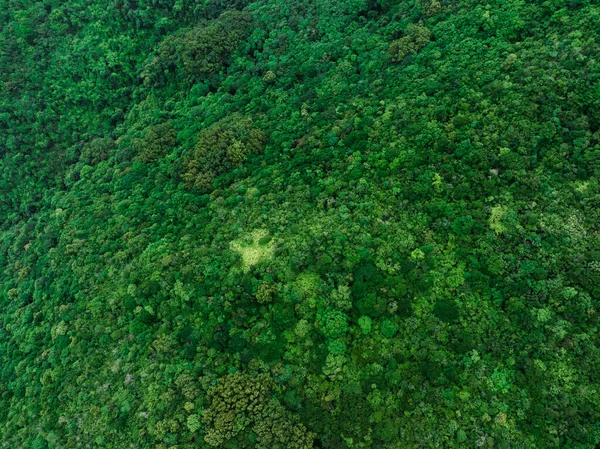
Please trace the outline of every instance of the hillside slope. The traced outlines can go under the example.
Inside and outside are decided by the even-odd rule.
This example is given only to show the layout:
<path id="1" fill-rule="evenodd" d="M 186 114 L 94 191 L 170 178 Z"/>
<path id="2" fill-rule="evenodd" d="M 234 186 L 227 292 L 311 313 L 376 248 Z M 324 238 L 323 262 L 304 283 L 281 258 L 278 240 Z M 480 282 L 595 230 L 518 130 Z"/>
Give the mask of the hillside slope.
<path id="1" fill-rule="evenodd" d="M 0 445 L 13 448 L 447 448 L 595 448 L 600 442 L 599 305 L 600 295 L 600 63 L 599 6 L 591 0 L 506 1 L 278 0 L 110 0 L 99 6 L 83 0 L 0 0 L 0 310 Z"/>

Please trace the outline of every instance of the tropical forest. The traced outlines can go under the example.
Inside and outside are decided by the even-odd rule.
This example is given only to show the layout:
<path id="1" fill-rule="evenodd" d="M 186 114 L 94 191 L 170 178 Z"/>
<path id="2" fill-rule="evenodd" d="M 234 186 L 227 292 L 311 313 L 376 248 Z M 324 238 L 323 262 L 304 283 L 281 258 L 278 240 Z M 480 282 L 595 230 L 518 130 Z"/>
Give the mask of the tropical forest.
<path id="1" fill-rule="evenodd" d="M 516 449 L 597 449 L 600 443 L 600 3 L 589 0 L 0 0 L 0 447 L 12 449 L 400 449 L 451 448 Z"/>

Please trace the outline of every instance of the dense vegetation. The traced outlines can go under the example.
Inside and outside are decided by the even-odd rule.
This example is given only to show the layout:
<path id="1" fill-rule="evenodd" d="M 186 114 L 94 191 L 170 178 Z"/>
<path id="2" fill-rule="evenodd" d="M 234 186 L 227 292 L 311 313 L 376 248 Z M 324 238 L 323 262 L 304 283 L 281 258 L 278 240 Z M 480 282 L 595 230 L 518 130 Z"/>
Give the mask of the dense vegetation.
<path id="1" fill-rule="evenodd" d="M 600 6 L 592 0 L 318 0 L 105 0 L 0 0 L 0 446 L 14 448 L 350 448 L 595 448 L 600 442 L 600 233 L 600 32 Z"/>

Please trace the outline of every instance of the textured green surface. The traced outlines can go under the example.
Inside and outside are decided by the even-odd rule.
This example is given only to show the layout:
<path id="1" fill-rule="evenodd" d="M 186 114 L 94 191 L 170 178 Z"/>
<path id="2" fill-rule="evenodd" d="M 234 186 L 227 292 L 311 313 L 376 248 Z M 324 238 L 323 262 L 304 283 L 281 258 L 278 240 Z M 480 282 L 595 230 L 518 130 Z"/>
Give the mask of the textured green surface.
<path id="1" fill-rule="evenodd" d="M 589 0 L 516 1 L 262 0 L 253 2 L 218 0 L 0 1 L 0 446 L 12 448 L 230 448 L 595 448 L 600 442 L 600 399 L 598 311 L 600 296 L 600 123 L 600 6 Z"/>

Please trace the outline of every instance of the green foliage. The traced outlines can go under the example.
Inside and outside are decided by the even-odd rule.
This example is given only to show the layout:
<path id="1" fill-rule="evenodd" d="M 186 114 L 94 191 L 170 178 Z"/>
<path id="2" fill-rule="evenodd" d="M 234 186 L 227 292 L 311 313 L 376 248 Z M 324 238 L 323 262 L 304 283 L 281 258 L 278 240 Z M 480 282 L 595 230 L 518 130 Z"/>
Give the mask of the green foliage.
<path id="1" fill-rule="evenodd" d="M 589 1 L 450 1 L 116 0 L 100 3 L 79 0 L 3 1 L 0 10 L 0 359 L 0 443 L 9 448 L 288 448 L 359 449 L 410 448 L 596 448 L 600 443 L 599 310 L 600 286 L 599 189 L 600 163 L 598 2 Z"/>
<path id="2" fill-rule="evenodd" d="M 203 412 L 202 421 L 206 427 L 205 441 L 211 446 L 215 447 L 230 446 L 235 440 L 237 447 L 255 447 L 249 444 L 255 435 L 256 447 L 263 447 L 304 449 L 312 447 L 313 435 L 288 411 L 276 400 L 271 397 L 274 385 L 268 376 L 264 374 L 253 376 L 245 374 L 231 374 L 219 380 L 219 383 L 208 391 L 210 406 Z"/>
<path id="3" fill-rule="evenodd" d="M 88 165 L 94 165 L 102 161 L 106 160 L 113 151 L 115 147 L 115 144 L 113 140 L 109 138 L 95 138 L 83 147 L 79 160 Z"/>
<path id="4" fill-rule="evenodd" d="M 363 333 L 364 334 L 368 334 L 371 332 L 372 326 L 372 321 L 370 317 L 368 316 L 362 316 L 358 319 L 358 323 Z"/>
<path id="5" fill-rule="evenodd" d="M 386 319 L 381 323 L 380 330 L 383 336 L 387 338 L 393 338 L 395 334 L 396 334 L 398 330 L 398 326 L 390 320 Z"/>
<path id="6" fill-rule="evenodd" d="M 187 426 L 189 430 L 193 433 L 198 431 L 202 426 L 200 419 L 200 418 L 197 414 L 193 414 L 187 417 Z"/>
<path id="7" fill-rule="evenodd" d="M 389 420 L 384 420 L 376 425 L 374 432 L 375 437 L 385 442 L 390 442 L 394 441 L 398 437 L 399 429 L 397 425 L 393 421 Z"/>
<path id="8" fill-rule="evenodd" d="M 335 339 L 344 336 L 348 330 L 348 318 L 346 314 L 340 311 L 334 310 L 329 310 L 324 313 L 320 321 L 321 323 L 321 332 L 328 338 Z"/>
<path id="9" fill-rule="evenodd" d="M 337 355 L 344 354 L 347 348 L 346 343 L 340 340 L 334 340 L 329 342 L 328 347 L 328 351 L 332 354 Z"/>
<path id="10" fill-rule="evenodd" d="M 392 41 L 389 48 L 389 53 L 392 60 L 396 62 L 401 61 L 407 56 L 417 52 L 427 45 L 431 39 L 431 31 L 426 27 L 419 25 L 414 25 L 410 24 L 406 31 L 406 35 L 399 39 Z"/>
<path id="11" fill-rule="evenodd" d="M 173 150 L 177 142 L 177 134 L 169 122 L 149 127 L 143 138 L 134 140 L 134 146 L 140 161 L 146 163 L 155 161 L 167 154 L 169 150 Z"/>
<path id="12" fill-rule="evenodd" d="M 216 123 L 201 133 L 193 150 L 187 157 L 184 163 L 185 172 L 182 176 L 187 187 L 206 191 L 210 189 L 213 182 L 217 176 L 226 172 L 243 163 L 250 154 L 257 154 L 262 150 L 266 137 L 261 131 L 253 127 L 251 119 L 234 115 Z"/>
<path id="13" fill-rule="evenodd" d="M 206 427 L 205 440 L 212 446 L 219 446 L 235 437 L 241 431 L 251 426 L 256 415 L 263 413 L 267 405 L 273 386 L 267 375 L 261 375 L 253 378 L 248 375 L 240 374 L 233 374 L 221 379 L 216 386 L 209 390 L 207 397 L 212 405 L 202 413 L 202 421 Z"/>
<path id="14" fill-rule="evenodd" d="M 273 301 L 274 296 L 278 291 L 277 285 L 272 284 L 264 282 L 258 286 L 258 290 L 256 296 L 257 301 L 262 304 L 269 303 Z"/>
<path id="15" fill-rule="evenodd" d="M 464 216 L 466 217 L 461 217 L 454 221 L 452 228 L 453 232 L 459 235 L 469 235 L 475 223 L 474 219 L 470 216 Z"/>
<path id="16" fill-rule="evenodd" d="M 456 321 L 459 317 L 459 313 L 458 308 L 454 301 L 448 300 L 443 300 L 436 302 L 433 312 L 435 316 L 441 320 L 447 322 L 452 322 Z"/>
<path id="17" fill-rule="evenodd" d="M 244 11 L 227 11 L 216 19 L 168 36 L 159 46 L 154 57 L 144 68 L 143 74 L 144 84 L 156 83 L 163 84 L 174 75 L 191 83 L 198 81 L 219 73 L 229 64 L 231 55 L 237 48 L 242 40 L 247 37 L 251 28 L 252 16 Z"/>
<path id="18" fill-rule="evenodd" d="M 276 81 L 277 77 L 276 77 L 275 73 L 270 70 L 265 73 L 262 78 L 264 82 L 268 84 L 272 84 Z"/>

